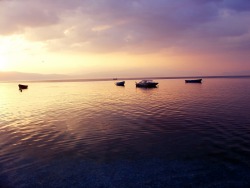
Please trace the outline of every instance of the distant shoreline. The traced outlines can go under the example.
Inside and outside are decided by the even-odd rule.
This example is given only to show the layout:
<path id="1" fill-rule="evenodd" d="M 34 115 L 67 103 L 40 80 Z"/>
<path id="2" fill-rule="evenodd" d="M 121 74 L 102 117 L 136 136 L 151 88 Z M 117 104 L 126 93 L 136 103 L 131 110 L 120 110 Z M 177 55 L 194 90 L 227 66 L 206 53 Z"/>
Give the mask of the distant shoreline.
<path id="1" fill-rule="evenodd" d="M 101 81 L 108 81 L 127 80 L 138 80 L 149 79 L 153 80 L 168 79 L 195 79 L 199 78 L 206 79 L 225 78 L 250 78 L 250 75 L 244 75 L 240 76 L 188 76 L 170 77 L 138 77 L 124 78 L 120 78 L 118 77 L 114 79 L 115 78 L 104 78 L 86 79 L 59 79 L 41 80 L 8 80 L 10 81 L 4 80 L 0 80 L 0 83 L 7 83 L 26 82 L 82 82 Z"/>

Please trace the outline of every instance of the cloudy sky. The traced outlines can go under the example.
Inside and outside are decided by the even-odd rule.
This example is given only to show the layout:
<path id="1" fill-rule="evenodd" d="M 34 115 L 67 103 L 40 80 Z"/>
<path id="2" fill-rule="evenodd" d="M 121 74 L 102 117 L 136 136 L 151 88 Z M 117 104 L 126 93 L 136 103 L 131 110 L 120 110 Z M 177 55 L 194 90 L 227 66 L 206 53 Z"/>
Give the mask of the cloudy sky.
<path id="1" fill-rule="evenodd" d="M 250 0 L 244 0 L 125 0 L 23 0 L 0 0 L 0 71 L 17 71 L 22 72 L 68 74 L 84 75 L 88 77 L 110 77 L 161 76 L 228 75 L 241 75 L 250 74 Z"/>

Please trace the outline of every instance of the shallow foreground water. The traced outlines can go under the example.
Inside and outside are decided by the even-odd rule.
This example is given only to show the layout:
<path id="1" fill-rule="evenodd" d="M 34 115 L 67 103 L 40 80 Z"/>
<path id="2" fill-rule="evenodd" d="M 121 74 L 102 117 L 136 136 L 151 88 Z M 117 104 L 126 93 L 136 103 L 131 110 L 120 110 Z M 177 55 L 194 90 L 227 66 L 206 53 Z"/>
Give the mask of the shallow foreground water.
<path id="1" fill-rule="evenodd" d="M 27 83 L 30 89 L 20 92 L 17 87 L 18 83 L 0 83 L 0 187 L 127 187 L 250 187 L 250 78 L 238 79 L 204 79 L 203 84 L 185 84 L 184 80 L 157 80 L 160 87 L 151 89 L 135 88 L 135 81 L 126 81 L 125 87 L 119 87 L 114 85 L 113 81 L 85 82 L 51 82 Z"/>

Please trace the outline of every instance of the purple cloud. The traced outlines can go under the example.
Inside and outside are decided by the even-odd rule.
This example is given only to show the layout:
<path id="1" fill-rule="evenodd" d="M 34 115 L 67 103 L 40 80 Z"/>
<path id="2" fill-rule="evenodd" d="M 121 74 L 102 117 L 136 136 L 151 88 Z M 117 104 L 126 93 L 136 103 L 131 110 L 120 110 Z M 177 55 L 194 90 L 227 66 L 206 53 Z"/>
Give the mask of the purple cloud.
<path id="1" fill-rule="evenodd" d="M 250 11 L 250 5 L 249 0 L 225 0 L 224 2 L 224 6 L 233 10 L 240 11 Z"/>
<path id="2" fill-rule="evenodd" d="M 77 8 L 78 2 L 80 1 L 74 0 L 70 1 L 64 0 L 45 1 L 37 0 L 32 1 L 26 0 L 22 1 L 14 0 L 2 0 L 0 7 L 0 34 L 7 34 L 5 35 L 16 33 L 23 32 L 25 28 L 44 27 L 60 23 L 60 17 L 62 13 Z"/>
<path id="3" fill-rule="evenodd" d="M 9 34 L 21 32 L 31 39 L 40 40 L 45 40 L 49 45 L 51 49 L 55 49 L 62 48 L 70 50 L 106 52 L 113 51 L 122 51 L 143 53 L 152 52 L 173 48 L 188 51 L 202 51 L 211 52 L 221 50 L 223 51 L 249 49 L 250 37 L 249 39 L 250 19 L 250 5 L 248 0 L 184 0 L 180 1 L 172 0 L 130 0 L 126 1 L 122 0 L 99 0 L 95 1 L 89 0 L 74 0 L 70 1 L 66 0 L 43 0 L 21 1 L 14 0 L 10 1 L 0 1 L 0 34 Z"/>

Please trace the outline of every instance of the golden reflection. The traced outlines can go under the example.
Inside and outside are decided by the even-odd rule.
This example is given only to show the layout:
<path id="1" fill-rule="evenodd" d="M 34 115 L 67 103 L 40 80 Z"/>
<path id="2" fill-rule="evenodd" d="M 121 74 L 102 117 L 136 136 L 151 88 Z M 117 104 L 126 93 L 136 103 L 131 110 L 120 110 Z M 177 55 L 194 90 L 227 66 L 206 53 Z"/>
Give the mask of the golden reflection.
<path id="1" fill-rule="evenodd" d="M 7 67 L 6 58 L 0 54 L 0 71 L 4 71 L 6 68 Z"/>
<path id="2" fill-rule="evenodd" d="M 126 85 L 122 88 L 115 85 L 113 81 L 85 82 L 56 82 L 26 83 L 30 87 L 22 92 L 18 91 L 18 83 L 1 83 L 0 86 L 0 110 L 1 120 L 9 122 L 9 126 L 25 129 L 24 125 L 37 127 L 38 124 L 51 125 L 52 127 L 61 131 L 61 127 L 67 127 L 68 130 L 75 130 L 73 126 L 79 126 L 79 119 L 75 118 L 82 114 L 83 122 L 84 120 L 89 121 L 95 117 L 101 118 L 117 113 L 113 109 L 122 110 L 123 106 L 128 106 L 138 108 L 134 105 L 150 104 L 154 101 L 163 101 L 153 105 L 163 105 L 162 102 L 167 105 L 176 103 L 176 101 L 186 101 L 188 96 L 197 96 L 202 88 L 202 86 L 192 85 L 186 86 L 184 80 L 178 79 L 180 80 L 156 80 L 160 85 L 156 88 L 148 89 L 140 88 L 136 88 L 135 84 L 135 80 L 126 80 Z"/>

